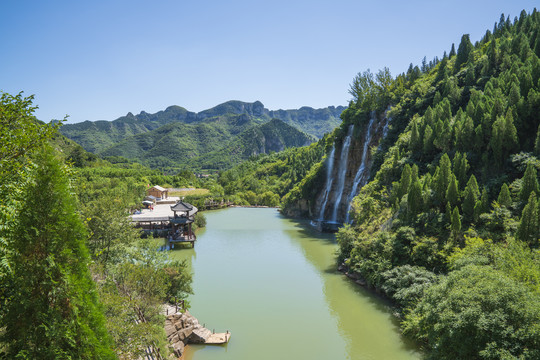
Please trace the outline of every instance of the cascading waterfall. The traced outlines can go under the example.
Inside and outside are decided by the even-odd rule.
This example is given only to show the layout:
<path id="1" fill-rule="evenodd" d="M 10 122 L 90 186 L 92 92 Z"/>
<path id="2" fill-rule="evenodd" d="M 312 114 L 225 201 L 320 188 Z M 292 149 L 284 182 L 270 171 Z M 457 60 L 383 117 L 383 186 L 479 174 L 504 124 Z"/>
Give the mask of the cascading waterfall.
<path id="1" fill-rule="evenodd" d="M 327 203 L 329 196 L 330 191 L 333 183 L 333 179 L 332 175 L 334 163 L 335 147 L 334 145 L 329 155 L 327 172 L 326 183 L 326 188 L 322 204 L 320 208 L 319 219 L 317 220 L 321 221 L 324 220 L 324 214 Z"/>
<path id="2" fill-rule="evenodd" d="M 367 169 L 367 157 L 369 149 L 369 144 L 371 140 L 371 132 L 374 121 L 375 123 L 376 116 L 375 111 L 372 111 L 370 120 L 368 124 L 366 134 L 364 140 L 364 144 L 362 158 L 360 166 L 356 174 L 354 179 L 352 188 L 347 200 L 346 223 L 350 222 L 349 221 L 351 201 L 356 194 L 358 187 L 366 178 L 365 174 Z"/>
<path id="3" fill-rule="evenodd" d="M 349 148 L 351 141 L 354 125 L 350 125 L 348 131 L 347 135 L 343 143 L 343 147 L 342 147 L 339 166 L 337 176 L 337 181 L 336 198 L 333 209 L 331 220 L 333 222 L 337 222 L 337 214 L 343 193 L 345 182 L 345 178 L 348 162 Z"/>

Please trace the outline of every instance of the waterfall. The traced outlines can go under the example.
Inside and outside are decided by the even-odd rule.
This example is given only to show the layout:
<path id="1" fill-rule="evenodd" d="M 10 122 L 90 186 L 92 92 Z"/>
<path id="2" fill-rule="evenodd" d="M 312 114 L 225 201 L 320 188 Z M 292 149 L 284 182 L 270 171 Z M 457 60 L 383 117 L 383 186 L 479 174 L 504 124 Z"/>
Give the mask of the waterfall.
<path id="1" fill-rule="evenodd" d="M 371 130 L 376 118 L 375 111 L 372 111 L 370 120 L 368 124 L 364 140 L 364 144 L 361 163 L 359 168 L 356 174 L 354 179 L 352 188 L 347 200 L 346 223 L 350 222 L 349 221 L 350 211 L 351 202 L 356 194 L 359 185 L 364 182 L 366 178 L 365 174 L 368 170 L 367 163 L 367 157 L 369 150 L 369 146 L 371 139 Z"/>
<path id="2" fill-rule="evenodd" d="M 332 184 L 333 184 L 333 179 L 332 175 L 334 163 L 335 147 L 336 146 L 333 146 L 328 159 L 326 183 L 326 188 L 322 204 L 320 208 L 319 219 L 317 220 L 321 221 L 324 220 L 324 214 L 328 199 Z"/>
<path id="3" fill-rule="evenodd" d="M 354 125 L 350 125 L 348 131 L 347 135 L 343 143 L 343 146 L 341 151 L 340 160 L 337 176 L 337 181 L 336 198 L 333 209 L 331 221 L 333 222 L 337 222 L 337 214 L 338 210 L 341 200 L 345 183 L 345 174 L 347 169 L 348 161 L 349 148 L 351 141 Z"/>

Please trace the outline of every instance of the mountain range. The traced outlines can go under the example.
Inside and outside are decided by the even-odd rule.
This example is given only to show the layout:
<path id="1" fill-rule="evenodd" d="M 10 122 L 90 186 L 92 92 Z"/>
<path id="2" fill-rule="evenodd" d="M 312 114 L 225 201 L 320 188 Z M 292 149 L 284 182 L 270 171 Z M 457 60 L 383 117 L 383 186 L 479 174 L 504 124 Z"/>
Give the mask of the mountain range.
<path id="1" fill-rule="evenodd" d="M 88 151 L 104 156 L 119 156 L 138 161 L 155 168 L 174 168 L 186 166 L 196 169 L 216 169 L 227 168 L 253 155 L 282 150 L 289 147 L 307 145 L 334 129 L 341 121 L 339 117 L 345 107 L 341 106 L 318 109 L 307 107 L 291 110 L 267 110 L 261 102 L 248 103 L 237 101 L 229 101 L 207 110 L 196 113 L 179 106 L 171 106 L 162 111 L 152 114 L 143 111 L 137 115 L 130 113 L 113 121 L 89 121 L 61 126 L 61 133 L 80 144 Z"/>

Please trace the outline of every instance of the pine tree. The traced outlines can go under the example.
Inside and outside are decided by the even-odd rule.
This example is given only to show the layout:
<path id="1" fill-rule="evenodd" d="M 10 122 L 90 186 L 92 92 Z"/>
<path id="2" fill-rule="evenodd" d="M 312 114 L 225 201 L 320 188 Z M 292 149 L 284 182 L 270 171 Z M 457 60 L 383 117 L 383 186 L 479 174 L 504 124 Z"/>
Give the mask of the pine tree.
<path id="1" fill-rule="evenodd" d="M 451 49 L 448 55 L 450 59 L 454 56 L 456 55 L 455 45 L 456 44 L 452 43 Z"/>
<path id="2" fill-rule="evenodd" d="M 474 48 L 471 42 L 468 34 L 462 35 L 460 44 L 457 51 L 456 58 L 454 66 L 454 73 L 458 72 L 463 64 L 467 62 L 469 58 L 469 54 L 471 53 Z"/>
<path id="3" fill-rule="evenodd" d="M 527 203 L 523 210 L 520 222 L 517 230 L 516 237 L 520 240 L 532 244 L 536 242 L 538 238 L 539 221 L 538 216 L 538 206 L 537 202 L 536 193 L 531 192 Z"/>
<path id="4" fill-rule="evenodd" d="M 452 206 L 456 206 L 459 200 L 459 194 L 458 183 L 454 174 L 452 174 L 447 188 L 446 195 L 446 201 Z"/>
<path id="5" fill-rule="evenodd" d="M 536 156 L 540 156 L 540 127 L 539 125 L 537 132 L 534 147 L 534 153 Z M 540 36 L 539 37 L 540 39 Z"/>
<path id="6" fill-rule="evenodd" d="M 533 164 L 529 163 L 525 171 L 524 175 L 522 179 L 521 189 L 519 195 L 520 200 L 524 203 L 529 199 L 531 193 L 534 192 L 537 194 L 539 193 L 539 184 L 537 178 L 537 171 Z"/>
<path id="7" fill-rule="evenodd" d="M 428 154 L 432 151 L 433 147 L 433 131 L 430 125 L 426 125 L 426 127 L 424 131 L 423 142 L 423 153 Z"/>
<path id="8" fill-rule="evenodd" d="M 509 209 L 512 203 L 511 195 L 508 187 L 506 183 L 504 183 L 501 187 L 501 189 L 497 199 L 497 202 L 502 206 L 504 206 Z"/>
<path id="9" fill-rule="evenodd" d="M 448 185 L 450 181 L 452 172 L 451 169 L 451 163 L 449 157 L 445 152 L 441 158 L 439 162 L 439 166 L 438 167 L 439 171 L 435 180 L 435 188 L 436 196 L 440 203 L 444 204 L 444 200 L 446 196 L 446 190 L 448 189 Z"/>
<path id="10" fill-rule="evenodd" d="M 25 206 L 18 216 L 10 243 L 14 251 L 12 260 L 13 276 L 11 280 L 13 289 L 6 302 L 2 304 L 4 316 L 0 319 L 1 339 L 5 358 L 45 359 L 69 358 L 78 359 L 114 359 L 115 355 L 110 349 L 111 343 L 98 302 L 96 292 L 87 266 L 90 260 L 85 244 L 87 236 L 84 225 L 79 217 L 65 169 L 48 148 L 39 155 L 36 163 L 40 164 L 35 173 L 34 182 L 29 184 L 25 190 Z"/>
<path id="11" fill-rule="evenodd" d="M 422 146 L 422 144 L 419 133 L 417 123 L 416 121 L 413 121 L 412 125 L 410 143 L 411 150 L 415 151 L 419 150 Z"/>
<path id="12" fill-rule="evenodd" d="M 407 202 L 409 218 L 413 219 L 416 214 L 420 213 L 422 209 L 423 205 L 422 188 L 419 181 L 414 181 L 416 182 L 412 183 L 407 197 Z"/>
<path id="13" fill-rule="evenodd" d="M 480 210 L 481 210 L 480 214 L 489 212 L 490 210 L 489 198 L 487 190 L 484 188 L 482 192 L 481 199 L 480 198 L 481 203 L 481 207 Z"/>
<path id="14" fill-rule="evenodd" d="M 456 176 L 457 179 L 460 184 L 465 184 L 467 173 L 470 167 L 466 155 L 459 152 L 456 152 L 456 153 L 453 160 L 453 171 Z"/>
<path id="15" fill-rule="evenodd" d="M 454 209 L 452 213 L 451 224 L 451 231 L 454 238 L 458 238 L 461 233 L 461 221 L 459 211 L 457 207 L 454 207 Z"/>
<path id="16" fill-rule="evenodd" d="M 411 184 L 411 168 L 409 164 L 405 164 L 402 173 L 399 185 L 399 190 L 397 195 L 398 199 L 401 199 L 409 190 L 409 188 Z"/>
<path id="17" fill-rule="evenodd" d="M 464 191 L 464 198 L 462 206 L 463 213 L 464 217 L 469 220 L 473 220 L 475 212 L 475 207 L 480 196 L 480 192 L 479 191 L 477 182 L 475 177 L 472 174 Z"/>

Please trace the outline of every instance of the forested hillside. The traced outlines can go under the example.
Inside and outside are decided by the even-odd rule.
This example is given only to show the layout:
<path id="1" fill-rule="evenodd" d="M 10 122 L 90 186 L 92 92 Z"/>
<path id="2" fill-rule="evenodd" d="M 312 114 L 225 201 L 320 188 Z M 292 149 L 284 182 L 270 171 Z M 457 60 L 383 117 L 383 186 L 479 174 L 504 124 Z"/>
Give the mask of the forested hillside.
<path id="1" fill-rule="evenodd" d="M 253 119 L 247 115 L 230 115 L 211 117 L 195 124 L 171 123 L 151 131 L 128 138 L 102 152 L 101 156 L 120 156 L 137 161 L 154 168 L 176 172 L 181 168 L 188 168 L 192 170 L 209 169 L 226 169 L 252 156 L 273 151 L 281 151 L 288 147 L 309 145 L 314 138 L 277 119 L 267 122 Z"/>
<path id="2" fill-rule="evenodd" d="M 255 123 L 267 122 L 273 119 L 279 119 L 292 126 L 310 135 L 320 138 L 326 133 L 331 132 L 340 122 L 340 114 L 345 109 L 343 106 L 315 109 L 308 107 L 303 107 L 299 109 L 274 111 L 266 109 L 261 102 L 248 103 L 237 101 L 229 101 L 212 108 L 196 113 L 179 106 L 171 106 L 162 111 L 152 114 L 143 111 L 137 115 L 130 113 L 113 121 L 89 121 L 73 124 L 65 124 L 60 131 L 69 138 L 80 144 L 88 151 L 95 153 L 100 153 L 122 141 L 138 134 L 146 133 L 168 124 L 174 123 L 179 126 L 172 127 L 176 130 L 184 128 L 179 124 L 190 124 L 209 123 L 208 118 L 233 118 L 237 115 L 242 115 Z M 189 136 L 189 131 L 178 135 Z"/>
<path id="3" fill-rule="evenodd" d="M 351 218 L 353 223 L 339 230 L 340 258 L 346 265 L 350 274 L 383 292 L 400 307 L 403 317 L 403 331 L 427 346 L 429 359 L 536 359 L 540 357 L 540 220 L 538 171 L 540 167 L 540 14 L 535 10 L 529 15 L 524 11 L 514 21 L 504 17 L 474 45 L 466 34 L 457 48 L 453 45 L 447 55 L 415 67 L 387 82 L 369 72 L 360 73 L 354 80 L 350 90 L 353 100 L 342 116 L 344 121 L 334 136 L 343 137 L 348 124 L 365 124 L 372 110 L 382 111 L 390 105 L 392 121 L 388 135 L 375 152 L 371 180 L 353 201 Z M 327 163 L 321 162 L 316 170 L 285 197 L 285 206 L 293 206 L 305 196 L 322 187 L 321 179 Z"/>

